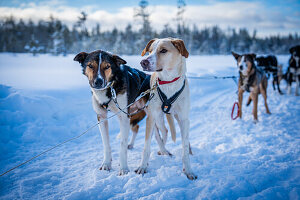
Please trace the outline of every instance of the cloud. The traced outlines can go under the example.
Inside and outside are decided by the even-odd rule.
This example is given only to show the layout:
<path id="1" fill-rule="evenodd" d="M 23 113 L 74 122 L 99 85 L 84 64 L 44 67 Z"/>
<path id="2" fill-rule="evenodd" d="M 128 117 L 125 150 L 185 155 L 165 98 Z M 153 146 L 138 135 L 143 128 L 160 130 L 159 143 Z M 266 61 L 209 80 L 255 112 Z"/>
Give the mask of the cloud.
<path id="1" fill-rule="evenodd" d="M 286 34 L 289 32 L 300 32 L 300 25 L 299 11 L 291 12 L 287 15 L 283 9 L 274 9 L 267 8 L 265 4 L 258 2 L 235 1 L 231 2 L 212 2 L 205 5 L 197 5 L 187 6 L 184 14 L 185 24 L 189 26 L 196 24 L 199 28 L 217 25 L 225 29 L 229 27 L 236 28 L 247 28 L 251 31 L 255 29 L 262 35 L 277 34 Z M 99 22 L 101 26 L 101 30 L 110 30 L 116 27 L 124 30 L 127 24 L 131 23 L 136 30 L 140 27 L 140 21 L 134 18 L 134 7 L 121 7 L 117 12 L 111 13 L 107 11 L 99 9 L 99 7 L 90 5 L 80 8 L 67 6 L 60 1 L 53 0 L 48 3 L 39 4 L 33 3 L 23 4 L 18 7 L 0 7 L 0 18 L 7 17 L 11 15 L 18 19 L 22 18 L 26 20 L 31 19 L 35 22 L 41 19 L 48 20 L 50 15 L 63 21 L 71 27 L 76 22 L 81 11 L 85 11 L 88 15 L 87 26 L 89 28 L 93 27 Z M 172 28 L 176 27 L 176 23 L 175 18 L 177 10 L 176 6 L 157 5 L 159 6 L 149 6 L 148 9 L 150 16 L 151 25 L 157 30 L 161 30 L 165 24 L 169 24 Z"/>

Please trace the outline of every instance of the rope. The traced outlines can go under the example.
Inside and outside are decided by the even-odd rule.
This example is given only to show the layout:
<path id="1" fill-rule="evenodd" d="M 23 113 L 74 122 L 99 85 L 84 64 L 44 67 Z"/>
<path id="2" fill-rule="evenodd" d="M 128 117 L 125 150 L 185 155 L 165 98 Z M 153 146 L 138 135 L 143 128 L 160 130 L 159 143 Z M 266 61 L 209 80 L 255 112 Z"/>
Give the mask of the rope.
<path id="1" fill-rule="evenodd" d="M 235 79 L 239 77 L 236 76 L 209 76 L 205 77 L 193 76 L 187 76 L 187 78 L 194 79 Z"/>
<path id="2" fill-rule="evenodd" d="M 99 124 L 102 123 L 107 120 L 114 117 L 120 113 L 124 110 L 128 108 L 131 105 L 129 105 L 114 114 L 98 122 L 92 126 L 90 127 L 80 134 L 72 138 L 66 140 L 46 150 L 31 158 L 8 170 L 1 174 L 0 177 L 1 177 L 6 174 L 20 167 L 37 158 L 52 150 L 61 146 L 64 144 L 79 138 L 80 137 L 84 135 L 89 131 L 95 127 Z"/>

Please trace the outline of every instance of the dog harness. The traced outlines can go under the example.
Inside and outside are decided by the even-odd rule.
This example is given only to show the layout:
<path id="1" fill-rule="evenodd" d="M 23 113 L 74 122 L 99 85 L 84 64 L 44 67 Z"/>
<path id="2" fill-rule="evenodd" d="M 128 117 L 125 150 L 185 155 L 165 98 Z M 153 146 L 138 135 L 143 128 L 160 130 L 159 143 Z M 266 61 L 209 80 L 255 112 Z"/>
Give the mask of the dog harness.
<path id="1" fill-rule="evenodd" d="M 128 100 L 128 105 L 135 101 L 136 98 L 143 92 L 149 89 L 150 89 L 150 75 L 148 75 L 145 73 L 141 71 L 130 67 L 125 65 L 122 65 L 121 68 L 125 75 L 126 79 Z"/>
<path id="2" fill-rule="evenodd" d="M 250 92 L 250 88 L 253 84 L 256 78 L 257 80 L 257 85 L 259 85 L 262 79 L 264 73 L 262 69 L 260 68 L 258 68 L 254 66 L 254 70 L 255 70 L 253 74 L 249 76 L 249 77 L 246 84 L 243 83 L 243 77 L 240 73 L 240 75 L 242 79 L 242 88 L 246 90 L 248 92 Z"/>
<path id="3" fill-rule="evenodd" d="M 162 105 L 161 108 L 164 113 L 169 114 L 170 114 L 169 112 L 173 103 L 177 100 L 180 94 L 181 94 L 185 87 L 185 79 L 183 85 L 180 90 L 175 93 L 174 95 L 169 98 L 163 93 L 159 87 L 160 86 L 157 86 L 157 91 L 159 95 L 160 100 L 162 101 Z M 181 77 L 177 77 L 171 81 L 163 81 L 159 80 L 158 78 L 158 85 L 159 85 L 171 83 L 179 79 Z M 161 83 L 162 81 L 162 84 Z"/>

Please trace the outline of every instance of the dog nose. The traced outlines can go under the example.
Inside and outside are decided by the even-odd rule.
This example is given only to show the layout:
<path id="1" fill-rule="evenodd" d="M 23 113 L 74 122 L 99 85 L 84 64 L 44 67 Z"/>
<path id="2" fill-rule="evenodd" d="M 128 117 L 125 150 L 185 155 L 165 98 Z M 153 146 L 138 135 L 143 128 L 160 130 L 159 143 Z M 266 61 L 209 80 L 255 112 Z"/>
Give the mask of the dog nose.
<path id="1" fill-rule="evenodd" d="M 103 83 L 103 80 L 98 78 L 95 80 L 95 87 L 101 87 Z"/>
<path id="2" fill-rule="evenodd" d="M 143 69 L 147 69 L 149 66 L 150 62 L 146 59 L 145 59 L 140 62 L 140 63 L 143 68 Z"/>
<path id="3" fill-rule="evenodd" d="M 243 70 L 243 66 L 241 66 L 243 65 L 239 66 L 240 70 Z"/>

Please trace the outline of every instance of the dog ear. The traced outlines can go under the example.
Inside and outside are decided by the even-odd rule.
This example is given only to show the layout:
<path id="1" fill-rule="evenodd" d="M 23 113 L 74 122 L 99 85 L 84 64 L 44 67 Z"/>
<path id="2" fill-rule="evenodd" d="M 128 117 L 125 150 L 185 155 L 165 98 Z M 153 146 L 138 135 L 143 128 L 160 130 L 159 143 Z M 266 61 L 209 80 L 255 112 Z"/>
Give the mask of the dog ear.
<path id="1" fill-rule="evenodd" d="M 290 54 L 294 54 L 293 53 L 295 49 L 295 47 L 291 47 L 289 50 Z"/>
<path id="2" fill-rule="evenodd" d="M 116 62 L 119 67 L 121 64 L 126 64 L 127 62 L 123 59 L 116 55 L 112 55 L 113 58 Z"/>
<path id="3" fill-rule="evenodd" d="M 186 48 L 184 43 L 183 40 L 179 39 L 173 39 L 175 40 L 171 40 L 172 44 L 175 46 L 180 53 L 180 54 L 186 58 L 188 58 L 189 54 L 189 53 Z"/>
<path id="4" fill-rule="evenodd" d="M 256 58 L 256 54 L 253 53 L 249 55 L 253 58 L 254 61 Z"/>
<path id="5" fill-rule="evenodd" d="M 240 56 L 240 55 L 232 51 L 233 52 L 231 52 L 235 59 L 238 60 L 238 59 Z"/>
<path id="6" fill-rule="evenodd" d="M 148 52 L 151 45 L 156 39 L 157 38 L 150 40 L 144 49 L 141 54 L 141 56 L 143 56 Z"/>
<path id="7" fill-rule="evenodd" d="M 88 53 L 84 52 L 80 52 L 82 53 L 77 54 L 73 60 L 76 61 L 77 61 L 81 64 L 82 64 L 88 55 Z"/>

